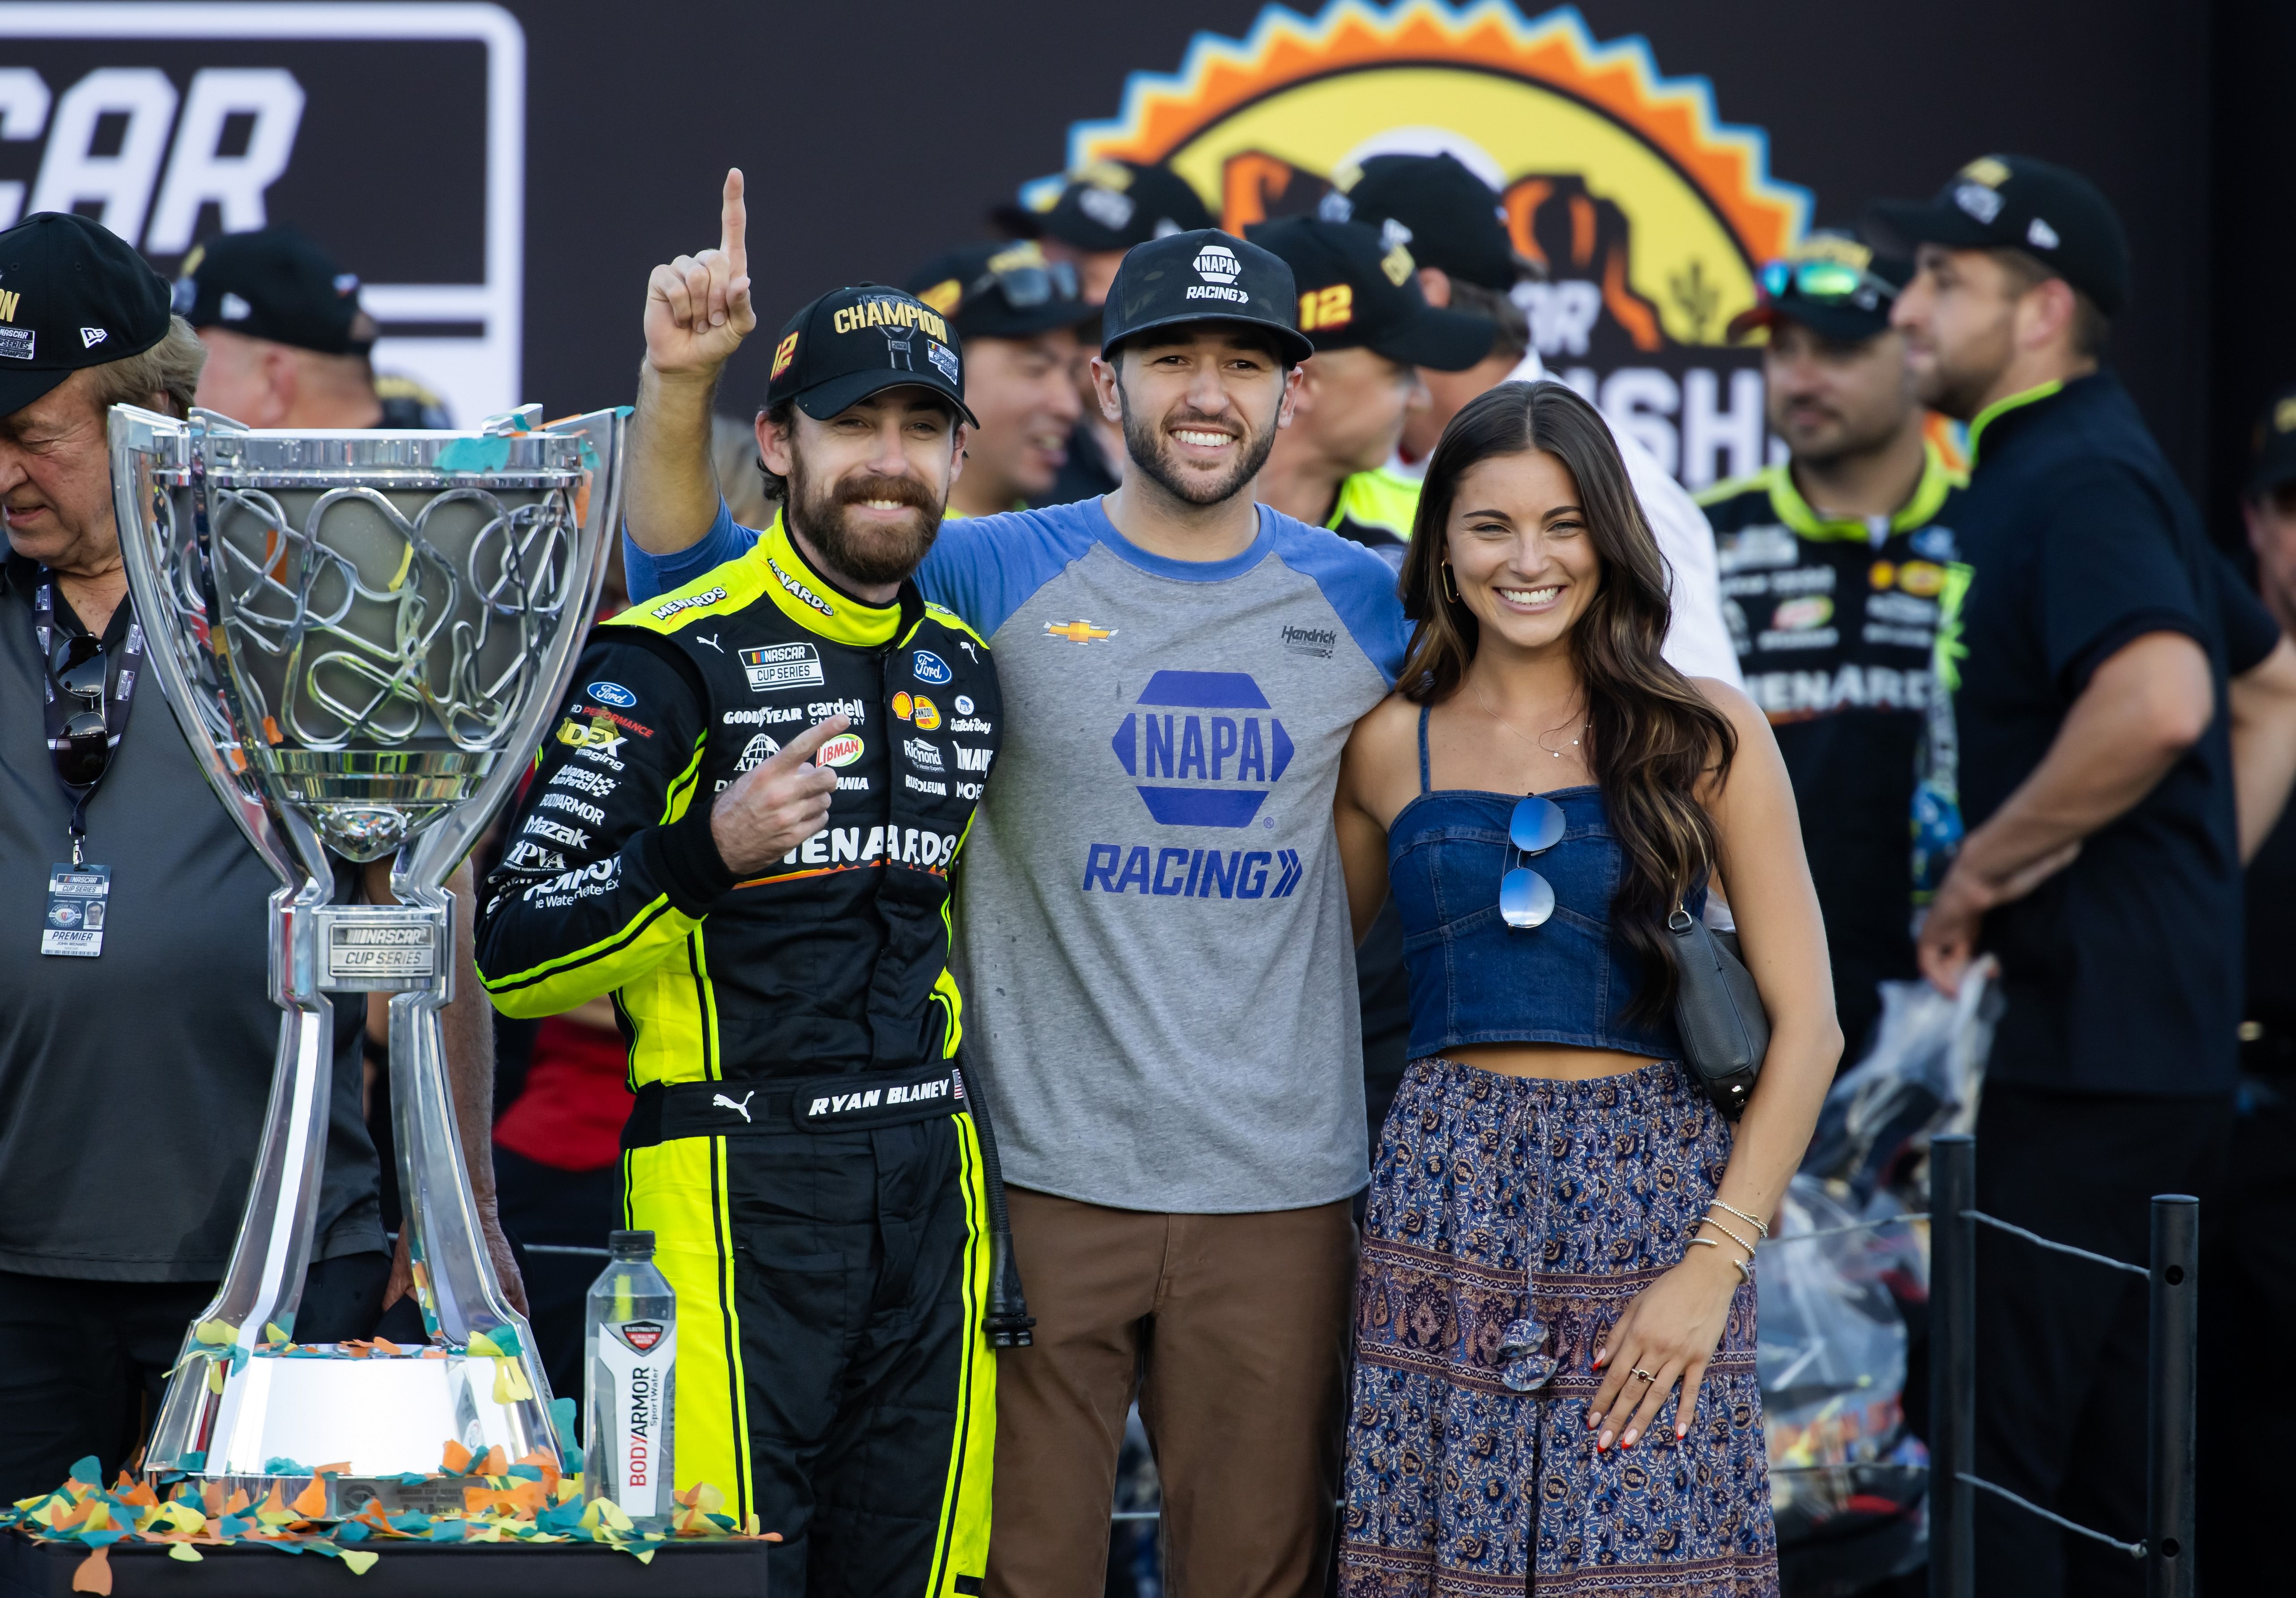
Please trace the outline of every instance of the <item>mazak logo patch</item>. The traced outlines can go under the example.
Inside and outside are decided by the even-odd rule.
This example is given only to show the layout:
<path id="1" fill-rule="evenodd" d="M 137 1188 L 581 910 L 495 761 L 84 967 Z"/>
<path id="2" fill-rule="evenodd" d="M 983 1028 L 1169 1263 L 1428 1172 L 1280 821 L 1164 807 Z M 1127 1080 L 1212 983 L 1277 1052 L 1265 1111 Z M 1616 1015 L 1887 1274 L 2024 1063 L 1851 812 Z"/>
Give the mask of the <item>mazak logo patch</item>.
<path id="1" fill-rule="evenodd" d="M 793 597 L 825 616 L 833 617 L 836 613 L 831 605 L 801 582 L 790 577 L 769 554 L 767 559 L 769 569 L 784 590 Z"/>
<path id="2" fill-rule="evenodd" d="M 727 591 L 722 586 L 715 586 L 701 594 L 671 599 L 652 608 L 649 613 L 654 619 L 664 620 L 685 610 L 706 607 L 727 598 Z"/>
<path id="3" fill-rule="evenodd" d="M 1253 678 L 1243 673 L 1158 670 L 1115 732 L 1110 747 L 1156 821 L 1163 825 L 1237 828 L 1250 825 L 1292 760 L 1295 747 Z"/>
<path id="4" fill-rule="evenodd" d="M 824 685 L 824 670 L 816 644 L 801 642 L 780 645 L 742 649 L 738 652 L 751 692 L 764 692 L 795 687 L 817 687 Z"/>

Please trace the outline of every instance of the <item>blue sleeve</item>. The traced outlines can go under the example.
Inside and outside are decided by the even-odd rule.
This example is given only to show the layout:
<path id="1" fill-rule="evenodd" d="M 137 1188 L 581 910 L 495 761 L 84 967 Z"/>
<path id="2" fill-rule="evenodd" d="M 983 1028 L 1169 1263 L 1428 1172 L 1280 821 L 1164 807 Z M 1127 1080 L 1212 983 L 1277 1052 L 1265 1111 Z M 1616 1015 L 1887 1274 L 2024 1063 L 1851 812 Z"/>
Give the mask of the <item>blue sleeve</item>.
<path id="1" fill-rule="evenodd" d="M 685 586 L 709 570 L 745 555 L 758 541 L 759 532 L 736 524 L 721 497 L 716 520 L 700 541 L 671 554 L 656 556 L 642 549 L 630 536 L 626 520 L 621 534 L 625 581 L 633 605 Z"/>
<path id="2" fill-rule="evenodd" d="M 1400 604 L 1398 570 L 1368 548 L 1324 529 L 1292 521 L 1288 527 L 1278 524 L 1277 552 L 1287 565 L 1315 581 L 1357 645 L 1392 689 L 1398 676 L 1409 643 L 1409 629 Z"/>
<path id="3" fill-rule="evenodd" d="M 915 578 L 924 597 L 952 611 L 988 640 L 1040 588 L 1087 552 L 1097 539 L 1091 520 L 1100 515 L 1096 500 L 1079 504 L 947 520 Z"/>

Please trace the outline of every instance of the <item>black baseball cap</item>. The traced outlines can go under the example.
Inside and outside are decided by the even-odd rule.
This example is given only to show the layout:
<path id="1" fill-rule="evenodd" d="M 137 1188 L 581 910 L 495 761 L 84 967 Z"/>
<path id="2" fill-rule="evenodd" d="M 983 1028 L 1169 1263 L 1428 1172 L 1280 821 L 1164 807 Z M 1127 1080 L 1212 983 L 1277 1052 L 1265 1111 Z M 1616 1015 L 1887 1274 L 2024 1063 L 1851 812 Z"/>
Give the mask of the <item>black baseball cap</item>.
<path id="1" fill-rule="evenodd" d="M 1756 274 L 1758 303 L 1732 319 L 1726 335 L 1734 341 L 1758 328 L 1770 328 L 1785 320 L 1800 324 L 1825 339 L 1846 344 L 1860 343 L 1888 330 L 1895 299 L 1912 276 L 1912 263 L 1905 258 L 1880 255 L 1871 246 L 1846 231 L 1821 230 L 1811 233 L 1785 258 L 1766 263 Z"/>
<path id="2" fill-rule="evenodd" d="M 1189 323 L 1224 322 L 1261 327 L 1272 332 L 1285 361 L 1296 364 L 1311 356 L 1316 347 L 1297 327 L 1295 279 L 1290 266 L 1269 250 L 1215 229 L 1201 229 L 1163 237 L 1132 248 L 1121 260 L 1103 309 L 1103 353 L 1108 359 L 1122 340 L 1156 328 Z"/>
<path id="3" fill-rule="evenodd" d="M 947 397 L 968 424 L 980 425 L 964 402 L 962 358 L 955 337 L 943 316 L 909 292 L 866 283 L 827 293 L 801 308 L 783 328 L 774 348 L 767 398 L 768 408 L 791 399 L 815 420 L 826 421 L 879 391 L 903 386 L 924 387 Z"/>
<path id="4" fill-rule="evenodd" d="M 142 354 L 166 337 L 171 317 L 168 283 L 131 246 L 94 219 L 48 210 L 0 234 L 0 415 L 11 414 L 50 393 L 74 372 Z"/>
<path id="5" fill-rule="evenodd" d="M 1213 218 L 1193 186 L 1165 166 L 1102 158 L 1071 172 L 1050 205 L 1041 210 L 1017 204 L 999 207 L 993 219 L 1021 238 L 1051 237 L 1086 252 L 1119 251 L 1170 234 L 1211 228 Z"/>
<path id="6" fill-rule="evenodd" d="M 1416 279 L 1416 263 L 1407 245 L 1384 245 L 1377 228 L 1301 217 L 1261 224 L 1250 229 L 1248 238 L 1290 266 L 1298 289 L 1299 324 L 1316 351 L 1364 347 L 1402 364 L 1443 371 L 1463 371 L 1488 355 L 1498 332 L 1496 324 L 1483 317 L 1430 307 Z"/>
<path id="7" fill-rule="evenodd" d="M 2251 438 L 2251 470 L 2245 491 L 2247 497 L 2259 498 L 2296 479 L 2296 384 L 2290 384 L 2276 393 L 2257 420 Z"/>
<path id="8" fill-rule="evenodd" d="M 215 327 L 324 354 L 366 354 L 375 340 L 376 327 L 361 311 L 357 275 L 344 271 L 312 241 L 293 227 L 278 225 L 209 239 L 186 257 L 174 291 L 175 307 L 194 329 Z"/>
<path id="9" fill-rule="evenodd" d="M 2129 250 L 2120 221 L 2108 201 L 2092 182 L 2069 168 L 2021 155 L 1986 155 L 1965 165 L 1931 201 L 1881 201 L 1871 207 L 1874 217 L 1908 246 L 1923 242 L 1968 249 L 2014 248 L 2030 254 L 2074 287 L 2087 293 L 2108 316 L 2119 315 L 2129 292 Z"/>
<path id="10" fill-rule="evenodd" d="M 1024 240 L 972 246 L 945 252 L 919 268 L 907 281 L 907 291 L 946 317 L 960 339 L 980 337 L 1023 340 L 1063 328 L 1077 328 L 1097 321 L 1101 309 L 1080 300 L 1076 267 L 1070 262 L 1049 263 L 1036 241 Z"/>
<path id="11" fill-rule="evenodd" d="M 1453 155 L 1379 155 L 1365 160 L 1357 173 L 1341 173 L 1339 184 L 1320 203 L 1318 214 L 1325 219 L 1371 225 L 1407 244 L 1419 263 L 1496 291 L 1509 291 L 1521 274 L 1494 190 Z"/>

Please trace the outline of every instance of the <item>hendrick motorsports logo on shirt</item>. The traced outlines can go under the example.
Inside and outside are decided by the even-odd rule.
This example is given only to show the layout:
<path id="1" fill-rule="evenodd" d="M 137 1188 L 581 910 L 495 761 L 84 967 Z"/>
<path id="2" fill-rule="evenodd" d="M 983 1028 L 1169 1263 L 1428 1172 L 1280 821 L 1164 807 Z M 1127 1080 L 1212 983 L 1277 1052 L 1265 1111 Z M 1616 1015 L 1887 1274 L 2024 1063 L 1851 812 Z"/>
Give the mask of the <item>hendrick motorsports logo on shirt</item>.
<path id="1" fill-rule="evenodd" d="M 739 652 L 750 691 L 758 693 L 794 687 L 816 687 L 824 685 L 824 671 L 816 644 L 802 642 L 774 646 L 742 649 Z"/>

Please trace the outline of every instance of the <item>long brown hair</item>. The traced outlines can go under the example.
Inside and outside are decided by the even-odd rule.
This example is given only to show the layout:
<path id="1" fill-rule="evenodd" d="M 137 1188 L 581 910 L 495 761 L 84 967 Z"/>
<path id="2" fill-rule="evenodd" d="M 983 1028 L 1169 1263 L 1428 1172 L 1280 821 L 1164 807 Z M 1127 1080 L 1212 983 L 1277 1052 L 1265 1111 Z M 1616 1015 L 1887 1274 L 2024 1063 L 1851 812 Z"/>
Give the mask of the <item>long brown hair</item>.
<path id="1" fill-rule="evenodd" d="M 1716 830 L 1699 796 L 1702 785 L 1724 781 L 1737 748 L 1733 725 L 1660 652 L 1670 615 L 1663 561 L 1609 429 L 1597 411 L 1569 387 L 1551 381 L 1504 383 L 1472 400 L 1452 419 L 1430 458 L 1400 583 L 1405 612 L 1416 625 L 1399 684 L 1404 696 L 1422 705 L 1443 702 L 1459 691 L 1479 643 L 1479 622 L 1447 581 L 1447 523 L 1464 473 L 1485 460 L 1538 451 L 1554 455 L 1571 474 L 1603 576 L 1595 598 L 1571 630 L 1571 652 L 1587 697 L 1588 765 L 1603 794 L 1610 825 L 1626 865 L 1611 908 L 1611 922 L 1642 958 L 1646 978 L 1628 1013 L 1651 1020 L 1669 1011 L 1678 981 L 1665 922 L 1687 893 L 1703 881 L 1718 856 Z"/>

